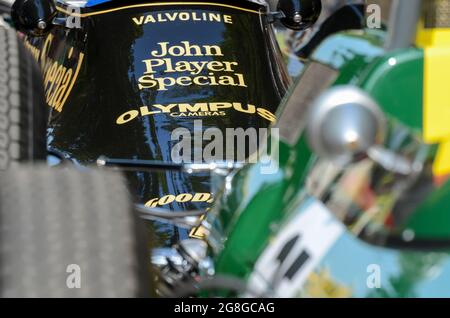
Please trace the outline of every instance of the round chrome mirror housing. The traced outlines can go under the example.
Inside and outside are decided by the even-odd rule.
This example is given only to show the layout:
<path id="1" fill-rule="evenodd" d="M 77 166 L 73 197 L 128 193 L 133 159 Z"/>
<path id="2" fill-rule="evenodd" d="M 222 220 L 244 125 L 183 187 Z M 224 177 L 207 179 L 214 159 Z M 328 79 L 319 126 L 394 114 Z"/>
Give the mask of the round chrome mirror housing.
<path id="1" fill-rule="evenodd" d="M 31 36 L 41 36 L 47 33 L 51 29 L 53 20 L 57 13 L 55 0 L 16 0 L 13 4 L 11 10 L 11 15 L 15 28 L 19 31 Z"/>
<path id="2" fill-rule="evenodd" d="M 313 151 L 320 157 L 339 163 L 344 164 L 352 161 L 360 155 L 365 155 L 372 146 L 381 144 L 384 139 L 386 127 L 386 123 L 384 115 L 375 101 L 369 95 L 359 88 L 352 86 L 338 86 L 327 91 L 312 104 L 308 116 L 308 122 L 306 130 L 308 142 Z"/>
<path id="3" fill-rule="evenodd" d="M 277 7 L 278 11 L 283 13 L 284 17 L 280 19 L 280 22 L 286 27 L 293 30 L 298 31 L 304 30 L 311 27 L 316 23 L 319 18 L 322 9 L 322 5 L 321 0 L 279 0 Z"/>

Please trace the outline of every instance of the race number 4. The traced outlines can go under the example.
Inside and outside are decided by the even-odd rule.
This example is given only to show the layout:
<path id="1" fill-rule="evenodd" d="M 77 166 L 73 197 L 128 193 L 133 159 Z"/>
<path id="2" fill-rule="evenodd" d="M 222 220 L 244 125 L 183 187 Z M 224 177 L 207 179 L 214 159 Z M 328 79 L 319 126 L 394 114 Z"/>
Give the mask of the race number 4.
<path id="1" fill-rule="evenodd" d="M 344 227 L 327 209 L 323 204 L 315 200 L 310 200 L 304 205 L 296 216 L 282 228 L 263 253 L 256 264 L 255 269 L 250 278 L 249 283 L 250 290 L 263 293 L 269 290 L 277 297 L 295 297 L 310 274 L 320 262 L 344 231 Z"/>

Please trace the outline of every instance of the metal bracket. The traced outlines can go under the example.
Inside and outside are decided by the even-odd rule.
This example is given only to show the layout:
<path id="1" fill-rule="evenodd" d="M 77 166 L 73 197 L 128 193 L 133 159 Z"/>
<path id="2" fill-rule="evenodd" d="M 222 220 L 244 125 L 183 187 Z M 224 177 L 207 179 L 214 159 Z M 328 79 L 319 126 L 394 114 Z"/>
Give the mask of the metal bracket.
<path id="1" fill-rule="evenodd" d="M 267 19 L 269 23 L 273 23 L 277 21 L 286 17 L 286 16 L 283 12 L 279 11 L 274 11 L 276 12 L 271 12 L 267 13 Z"/>

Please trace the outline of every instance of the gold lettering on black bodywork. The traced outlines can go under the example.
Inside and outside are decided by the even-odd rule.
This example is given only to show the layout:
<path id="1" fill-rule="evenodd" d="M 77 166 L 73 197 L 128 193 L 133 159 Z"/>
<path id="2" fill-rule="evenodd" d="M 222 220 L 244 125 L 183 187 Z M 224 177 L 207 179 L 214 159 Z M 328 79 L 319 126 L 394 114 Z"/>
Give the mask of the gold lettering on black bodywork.
<path id="1" fill-rule="evenodd" d="M 232 110 L 241 113 L 258 116 L 272 123 L 276 123 L 276 115 L 264 108 L 249 104 L 243 104 L 239 102 L 214 102 L 210 103 L 194 103 L 190 104 L 186 103 L 161 105 L 162 104 L 157 104 L 150 106 L 143 106 L 138 109 L 132 109 L 122 114 L 117 118 L 116 123 L 118 125 L 123 125 L 133 121 L 136 119 L 159 114 L 167 114 L 173 117 L 179 118 L 186 117 L 203 117 L 226 116 L 228 111 Z"/>
<path id="2" fill-rule="evenodd" d="M 29 42 L 29 39 L 25 39 L 25 46 L 40 65 L 43 75 L 43 83 L 46 101 L 48 105 L 57 111 L 61 112 L 71 92 L 78 77 L 84 58 L 84 53 L 81 52 L 74 57 L 74 48 L 70 47 L 67 52 L 66 62 L 76 58 L 76 62 L 74 66 L 70 67 L 52 59 L 49 55 L 50 49 L 54 38 L 53 34 L 49 34 L 45 40 L 41 49 L 34 46 Z"/>
<path id="3" fill-rule="evenodd" d="M 243 74 L 238 72 L 239 63 L 235 61 L 225 61 L 217 59 L 225 57 L 221 47 L 217 45 L 199 45 L 193 44 L 188 41 L 182 41 L 178 43 L 159 42 L 157 49 L 151 51 L 149 58 L 142 60 L 145 67 L 145 72 L 138 78 L 138 86 L 140 90 L 147 89 L 152 89 L 158 91 L 165 91 L 174 86 L 231 86 L 248 88 Z M 190 60 L 191 57 L 204 57 L 204 60 Z M 174 56 L 176 58 L 184 57 L 188 59 L 173 61 Z"/>
<path id="4" fill-rule="evenodd" d="M 231 15 L 223 15 L 219 13 L 207 12 L 203 12 L 199 13 L 195 12 L 171 12 L 152 14 L 143 15 L 131 18 L 136 25 L 143 25 L 151 23 L 155 23 L 178 22 L 178 21 L 185 22 L 202 22 L 200 21 L 211 22 L 233 24 L 233 20 Z"/>

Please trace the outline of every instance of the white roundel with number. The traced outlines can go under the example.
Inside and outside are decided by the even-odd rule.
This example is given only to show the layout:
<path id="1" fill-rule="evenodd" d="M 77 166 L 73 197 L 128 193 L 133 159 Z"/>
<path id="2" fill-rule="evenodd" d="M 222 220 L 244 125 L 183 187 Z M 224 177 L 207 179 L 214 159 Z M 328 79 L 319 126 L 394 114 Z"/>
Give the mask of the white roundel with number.
<path id="1" fill-rule="evenodd" d="M 307 278 L 338 239 L 344 233 L 344 225 L 335 218 L 322 203 L 316 200 L 309 200 L 303 206 L 296 216 L 281 229 L 276 237 L 272 240 L 255 265 L 255 269 L 249 280 L 249 291 L 263 294 L 269 291 L 279 298 L 295 297 Z"/>

